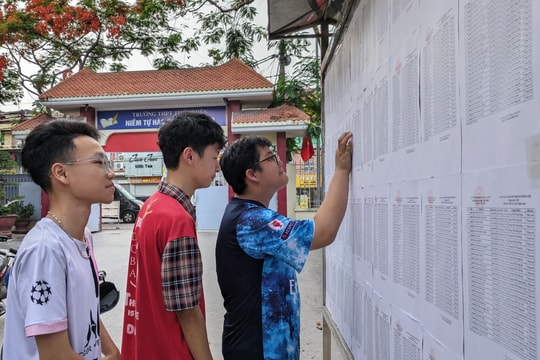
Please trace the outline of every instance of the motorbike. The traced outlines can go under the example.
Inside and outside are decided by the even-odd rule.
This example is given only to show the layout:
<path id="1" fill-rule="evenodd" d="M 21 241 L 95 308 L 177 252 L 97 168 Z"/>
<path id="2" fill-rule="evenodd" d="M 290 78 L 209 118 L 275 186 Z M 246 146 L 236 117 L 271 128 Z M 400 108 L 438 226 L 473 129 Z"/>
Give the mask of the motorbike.
<path id="1" fill-rule="evenodd" d="M 6 311 L 6 306 L 4 301 L 7 297 L 7 293 L 10 271 L 17 253 L 17 249 L 11 248 L 8 250 L 0 249 L 0 316 L 4 315 Z M 106 280 L 106 271 L 99 271 L 98 275 L 100 290 L 100 311 L 102 314 L 114 308 L 117 304 L 119 300 L 119 292 L 114 283 Z"/>
<path id="2" fill-rule="evenodd" d="M 0 316 L 4 315 L 6 308 L 4 301 L 7 296 L 7 290 L 9 278 L 10 271 L 16 255 L 18 249 L 11 248 L 7 250 L 4 249 L 0 250 Z"/>

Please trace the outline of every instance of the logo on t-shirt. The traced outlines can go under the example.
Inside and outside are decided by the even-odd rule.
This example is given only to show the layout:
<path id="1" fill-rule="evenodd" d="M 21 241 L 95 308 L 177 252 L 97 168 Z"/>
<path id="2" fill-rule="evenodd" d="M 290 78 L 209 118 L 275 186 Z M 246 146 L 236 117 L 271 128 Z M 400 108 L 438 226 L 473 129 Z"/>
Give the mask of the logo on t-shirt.
<path id="1" fill-rule="evenodd" d="M 44 280 L 36 281 L 31 290 L 31 298 L 32 302 L 38 305 L 42 305 L 46 304 L 49 300 L 52 294 L 51 289 L 48 283 Z"/>
<path id="2" fill-rule="evenodd" d="M 282 235 L 281 234 L 281 239 L 283 240 L 287 240 L 294 227 L 296 223 L 296 221 L 293 221 L 289 222 Z"/>
<path id="3" fill-rule="evenodd" d="M 78 354 L 83 356 L 91 352 L 93 348 L 97 347 L 100 343 L 99 332 L 98 321 L 100 320 L 94 318 L 92 311 L 90 311 L 90 321 L 86 337 L 87 339 L 83 352 Z"/>
<path id="4" fill-rule="evenodd" d="M 269 225 L 268 226 L 274 230 L 281 230 L 284 226 L 284 225 L 280 220 L 276 219 L 267 224 Z"/>

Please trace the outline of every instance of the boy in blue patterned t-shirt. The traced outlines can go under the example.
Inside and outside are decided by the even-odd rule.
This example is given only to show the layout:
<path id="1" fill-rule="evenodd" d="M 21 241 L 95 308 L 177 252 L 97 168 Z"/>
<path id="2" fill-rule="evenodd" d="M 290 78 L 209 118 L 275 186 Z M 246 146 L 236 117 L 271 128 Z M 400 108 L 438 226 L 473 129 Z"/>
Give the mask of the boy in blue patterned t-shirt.
<path id="1" fill-rule="evenodd" d="M 260 137 L 241 138 L 225 150 L 220 163 L 225 178 L 236 194 L 226 208 L 219 231 L 216 247 L 216 261 L 218 280 L 226 310 L 223 332 L 222 347 L 224 359 L 247 359 L 251 360 L 266 359 L 299 359 L 300 305 L 296 274 L 302 270 L 310 250 L 328 246 L 335 238 L 346 209 L 352 158 L 352 133 L 346 132 L 339 137 L 335 163 L 335 172 L 325 198 L 313 220 L 296 220 L 288 218 L 268 208 L 270 200 L 278 190 L 286 186 L 288 179 L 279 156 L 271 150 L 271 141 Z"/>

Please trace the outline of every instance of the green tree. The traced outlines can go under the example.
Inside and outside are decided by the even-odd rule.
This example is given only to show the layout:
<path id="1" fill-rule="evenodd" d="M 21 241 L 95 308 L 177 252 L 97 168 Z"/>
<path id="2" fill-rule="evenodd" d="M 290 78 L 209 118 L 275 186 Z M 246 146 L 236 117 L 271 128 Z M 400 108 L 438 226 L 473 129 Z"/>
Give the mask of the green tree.
<path id="1" fill-rule="evenodd" d="M 185 5 L 183 0 L 138 0 L 133 4 L 119 0 L 32 0 L 24 2 L 13 0 L 0 0 L 0 57 L 8 60 L 0 61 L 0 79 L 3 83 L 0 99 L 4 102 L 17 99 L 21 87 L 36 97 L 58 83 L 64 77 L 85 67 L 98 71 L 106 67 L 113 71 L 126 70 L 123 62 L 138 51 L 144 56 L 156 56 L 155 64 L 157 68 L 171 66 L 162 59 L 172 59 L 172 54 L 183 51 L 189 52 L 198 48 L 197 38 L 184 39 L 182 35 L 183 26 L 170 20 L 180 18 L 185 14 Z M 18 88 L 13 81 L 12 71 L 16 72 L 19 78 Z"/>
<path id="2" fill-rule="evenodd" d="M 253 45 L 262 41 L 266 36 L 266 31 L 264 27 L 255 24 L 255 18 L 257 14 L 257 8 L 252 6 L 253 0 L 212 1 L 204 0 L 196 0 L 188 2 L 188 9 L 196 20 L 200 28 L 196 32 L 196 37 L 201 39 L 202 43 L 212 46 L 207 53 L 213 60 L 213 65 L 217 65 L 225 62 L 236 56 L 247 64 L 254 67 L 256 63 L 253 52 Z"/>
<path id="3" fill-rule="evenodd" d="M 310 41 L 298 39 L 266 42 L 266 28 L 256 24 L 255 21 L 258 11 L 254 0 L 237 0 L 221 1 L 195 0 L 187 2 L 187 10 L 197 21 L 199 28 L 196 32 L 196 37 L 203 44 L 212 46 L 208 52 L 209 57 L 213 59 L 212 65 L 219 65 L 235 57 L 240 59 L 247 64 L 255 68 L 260 64 L 268 60 L 277 59 L 283 64 L 284 56 L 289 63 L 291 57 L 301 57 L 309 53 Z M 275 50 L 274 54 L 259 60 L 254 57 L 253 49 L 256 44 L 264 42 L 269 50 Z M 280 66 L 280 70 L 285 69 Z"/>
<path id="4" fill-rule="evenodd" d="M 7 151 L 1 150 L 0 151 L 0 174 L 9 174 L 13 173 L 16 169 L 18 165 L 17 163 Z"/>
<path id="5" fill-rule="evenodd" d="M 306 131 L 306 135 L 315 140 L 315 144 L 319 144 L 321 133 L 321 101 L 320 80 L 319 73 L 320 65 L 317 59 L 313 58 L 308 61 L 302 62 L 297 64 L 291 78 L 280 78 L 275 86 L 273 102 L 271 107 L 276 107 L 285 104 L 291 105 L 300 109 L 310 116 L 310 122 Z M 287 138 L 287 159 L 289 162 L 292 158 L 291 153 L 298 152 L 300 148 L 301 141 L 296 138 Z"/>
<path id="6" fill-rule="evenodd" d="M 256 43 L 265 41 L 266 30 L 254 22 L 257 12 L 254 0 L 158 0 L 137 0 L 134 4 L 125 0 L 32 0 L 25 2 L 14 0 L 0 0 L 0 82 L 0 103 L 15 102 L 22 96 L 21 88 L 37 97 L 60 82 L 63 78 L 85 67 L 95 70 L 122 71 L 126 69 L 125 61 L 137 52 L 150 59 L 155 69 L 172 69 L 184 66 L 177 60 L 178 53 L 196 51 L 203 44 L 211 46 L 209 53 L 214 65 L 221 64 L 235 57 L 254 67 L 266 61 L 279 59 L 280 78 L 284 72 L 284 64 L 289 64 L 291 56 L 301 63 L 307 63 L 302 57 L 309 53 L 309 43 L 305 40 L 291 40 L 267 43 L 268 49 L 276 49 L 275 53 L 263 59 L 254 59 L 253 47 Z M 195 30 L 186 28 L 190 18 L 198 22 L 199 28 Z"/>

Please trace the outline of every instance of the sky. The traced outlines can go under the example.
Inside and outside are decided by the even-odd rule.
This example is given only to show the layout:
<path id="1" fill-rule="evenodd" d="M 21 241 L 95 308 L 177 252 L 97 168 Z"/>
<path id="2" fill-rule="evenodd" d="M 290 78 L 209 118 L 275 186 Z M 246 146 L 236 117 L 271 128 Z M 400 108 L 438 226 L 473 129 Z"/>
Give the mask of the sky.
<path id="1" fill-rule="evenodd" d="M 177 54 L 177 61 L 189 64 L 193 66 L 198 66 L 201 64 L 211 63 L 211 59 L 207 55 L 207 47 L 201 47 L 197 52 L 193 52 L 189 54 Z M 127 66 L 127 71 L 152 70 L 151 60 L 135 54 L 132 58 L 124 62 Z M 278 71 L 278 62 L 276 58 L 269 61 L 262 63 L 256 70 L 272 82 Z M 0 111 L 4 112 L 15 111 L 26 109 L 31 110 L 35 98 L 27 94 L 18 105 L 8 105 L 10 104 L 0 105 Z M 253 4 L 258 10 L 258 14 L 256 19 L 256 23 L 262 26 L 266 29 L 268 20 L 267 7 L 267 0 L 256 0 Z M 254 46 L 255 59 L 262 59 L 272 54 L 272 51 L 266 50 L 266 41 Z M 191 25 L 196 27 L 196 24 Z"/>

